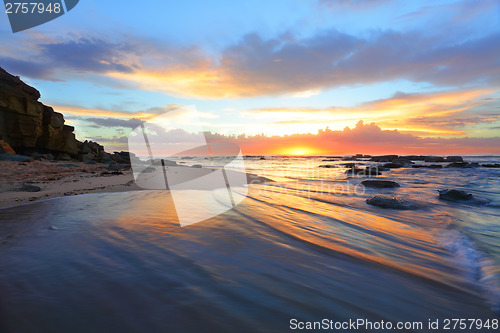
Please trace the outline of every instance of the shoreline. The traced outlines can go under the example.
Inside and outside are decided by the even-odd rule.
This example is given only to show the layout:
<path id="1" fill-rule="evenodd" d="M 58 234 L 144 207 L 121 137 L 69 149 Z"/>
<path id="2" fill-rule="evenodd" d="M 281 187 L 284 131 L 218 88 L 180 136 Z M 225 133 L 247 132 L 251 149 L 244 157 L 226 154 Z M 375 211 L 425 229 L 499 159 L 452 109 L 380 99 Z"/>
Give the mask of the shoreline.
<path id="1" fill-rule="evenodd" d="M 36 161 L 23 163 L 8 161 L 0 161 L 0 209 L 4 209 L 56 198 L 68 196 L 95 193 L 110 193 L 148 190 L 138 186 L 135 182 L 131 168 L 123 168 L 116 170 L 109 170 L 109 166 L 105 164 L 88 164 L 81 162 L 48 162 Z M 257 184 L 273 181 L 270 179 L 247 173 L 248 184 Z"/>

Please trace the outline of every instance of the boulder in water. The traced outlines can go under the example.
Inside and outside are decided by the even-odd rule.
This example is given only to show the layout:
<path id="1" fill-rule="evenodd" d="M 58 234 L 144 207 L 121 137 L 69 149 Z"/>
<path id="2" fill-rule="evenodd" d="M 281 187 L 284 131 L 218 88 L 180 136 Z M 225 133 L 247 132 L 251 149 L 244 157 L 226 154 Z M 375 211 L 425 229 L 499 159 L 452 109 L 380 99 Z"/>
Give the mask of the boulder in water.
<path id="1" fill-rule="evenodd" d="M 367 204 L 383 208 L 388 208 L 392 209 L 405 210 L 412 209 L 413 205 L 408 201 L 404 199 L 392 196 L 376 195 L 366 200 Z"/>
<path id="2" fill-rule="evenodd" d="M 393 188 L 400 187 L 400 186 L 397 182 L 386 180 L 365 180 L 361 182 L 361 186 L 362 185 L 366 187 L 377 188 Z"/>
<path id="3" fill-rule="evenodd" d="M 444 190 L 438 190 L 439 194 L 439 198 L 443 200 L 452 201 L 456 202 L 457 201 L 467 201 L 472 200 L 474 199 L 473 195 L 464 191 L 460 190 L 451 189 L 451 190 L 446 189 Z"/>

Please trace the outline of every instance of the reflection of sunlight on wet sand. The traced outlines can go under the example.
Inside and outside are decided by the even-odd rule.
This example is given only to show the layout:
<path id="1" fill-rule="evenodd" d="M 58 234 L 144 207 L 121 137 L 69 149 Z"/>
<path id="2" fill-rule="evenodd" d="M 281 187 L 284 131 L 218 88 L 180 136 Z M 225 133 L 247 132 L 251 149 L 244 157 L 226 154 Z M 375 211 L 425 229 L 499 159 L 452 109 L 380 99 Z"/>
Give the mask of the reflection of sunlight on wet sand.
<path id="1" fill-rule="evenodd" d="M 323 249 L 379 264 L 418 276 L 437 281 L 447 280 L 452 282 L 455 277 L 442 272 L 441 267 L 450 263 L 439 263 L 443 250 L 438 247 L 438 241 L 430 232 L 390 219 L 353 209 L 336 206 L 318 201 L 300 197 L 296 193 L 292 195 L 271 189 L 260 190 L 253 188 L 249 193 L 249 197 L 236 209 L 247 217 L 252 217 L 291 237 Z M 428 266 L 429 258 L 434 264 L 438 261 L 439 265 Z M 412 257 L 412 261 L 407 261 L 408 257 Z"/>
<path id="2" fill-rule="evenodd" d="M 129 208 L 126 214 L 117 219 L 117 225 L 124 229 L 130 231 L 162 233 L 170 234 L 179 228 L 178 220 L 170 191 L 139 191 L 129 203 Z"/>

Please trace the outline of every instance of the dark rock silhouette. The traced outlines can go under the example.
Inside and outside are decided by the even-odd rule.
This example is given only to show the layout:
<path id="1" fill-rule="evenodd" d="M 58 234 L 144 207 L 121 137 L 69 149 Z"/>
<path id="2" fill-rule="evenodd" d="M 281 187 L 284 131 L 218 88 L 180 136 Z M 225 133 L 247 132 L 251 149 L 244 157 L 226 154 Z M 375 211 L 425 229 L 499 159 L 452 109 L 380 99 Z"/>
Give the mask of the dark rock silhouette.
<path id="1" fill-rule="evenodd" d="M 372 188 L 393 188 L 400 187 L 400 186 L 397 182 L 386 180 L 365 180 L 361 182 L 361 185 Z"/>
<path id="2" fill-rule="evenodd" d="M 12 153 L 5 150 L 4 146 L 10 146 L 18 154 L 28 155 L 37 159 L 47 159 L 46 155 L 61 160 L 102 161 L 106 155 L 103 146 L 91 141 L 80 142 L 75 138 L 74 127 L 65 125 L 64 116 L 60 113 L 56 112 L 53 108 L 38 101 L 41 96 L 39 91 L 23 82 L 19 77 L 11 75 L 0 67 L 0 140 L 3 144 L 0 153 Z"/>

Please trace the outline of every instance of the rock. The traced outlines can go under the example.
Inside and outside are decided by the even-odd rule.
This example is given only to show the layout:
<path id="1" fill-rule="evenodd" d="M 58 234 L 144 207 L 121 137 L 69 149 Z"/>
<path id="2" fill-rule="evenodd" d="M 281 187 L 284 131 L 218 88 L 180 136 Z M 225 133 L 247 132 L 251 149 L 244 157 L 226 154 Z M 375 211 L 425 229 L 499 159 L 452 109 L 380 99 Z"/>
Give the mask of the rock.
<path id="1" fill-rule="evenodd" d="M 319 168 L 336 168 L 336 166 L 334 165 L 319 165 Z"/>
<path id="2" fill-rule="evenodd" d="M 346 167 L 347 168 L 355 168 L 356 164 L 357 163 L 342 163 L 344 164 L 339 164 Z"/>
<path id="3" fill-rule="evenodd" d="M 374 176 L 379 175 L 382 173 L 375 168 L 370 168 L 366 167 L 368 168 L 362 169 L 352 168 L 347 170 L 345 173 L 347 174 L 354 175 L 363 176 L 361 175 L 370 176 Z"/>
<path id="4" fill-rule="evenodd" d="M 50 153 L 46 153 L 48 154 L 43 154 L 42 153 L 41 158 L 51 161 L 54 160 L 54 156 Z"/>
<path id="5" fill-rule="evenodd" d="M 446 189 L 444 190 L 438 190 L 439 194 L 439 198 L 443 200 L 452 201 L 456 202 L 457 201 L 467 201 L 472 200 L 474 199 L 473 195 L 464 191 L 452 189 L 450 190 Z"/>
<path id="6" fill-rule="evenodd" d="M 366 200 L 367 204 L 383 208 L 389 208 L 393 209 L 406 210 L 414 208 L 414 205 L 408 201 L 404 199 L 396 197 L 380 195 L 376 195 Z"/>
<path id="7" fill-rule="evenodd" d="M 198 164 L 195 164 L 190 167 L 192 168 L 202 168 L 202 165 Z"/>
<path id="8" fill-rule="evenodd" d="M 461 190 L 450 189 L 452 190 L 444 189 L 446 190 L 438 190 L 439 194 L 439 199 L 448 201 L 453 202 L 462 202 L 470 204 L 475 204 L 480 205 L 489 203 L 490 201 L 484 199 L 476 198 L 471 194 Z"/>
<path id="9" fill-rule="evenodd" d="M 431 156 L 426 156 L 424 160 L 426 162 L 445 162 L 447 161 L 443 158 L 445 157 Z"/>
<path id="10" fill-rule="evenodd" d="M 446 164 L 446 168 L 456 167 L 457 168 L 470 168 L 477 167 L 481 166 L 477 163 L 461 162 L 454 162 L 447 165 Z"/>
<path id="11" fill-rule="evenodd" d="M 126 164 L 130 165 L 131 164 L 131 160 L 130 153 L 128 152 L 123 151 L 119 152 L 114 152 L 113 155 L 108 156 L 114 161 L 119 164 Z"/>
<path id="12" fill-rule="evenodd" d="M 36 89 L 26 84 L 17 77 L 10 74 L 0 67 L 0 138 L 10 145 L 15 151 L 21 154 L 26 154 L 25 149 L 38 149 L 43 152 L 64 153 L 76 157 L 78 153 L 77 147 L 80 142 L 76 140 L 73 127 L 64 124 L 64 118 L 62 114 L 54 111 L 51 107 L 45 105 L 38 101 L 40 94 Z"/>
<path id="13" fill-rule="evenodd" d="M 33 158 L 30 156 L 21 155 L 5 154 L 0 154 L 0 161 L 8 161 L 25 162 L 29 162 L 33 161 Z"/>
<path id="14" fill-rule="evenodd" d="M 79 153 L 81 153 L 86 154 L 91 153 L 91 148 L 89 142 L 87 140 L 83 142 L 83 143 L 79 149 Z"/>
<path id="15" fill-rule="evenodd" d="M 398 158 L 398 155 L 383 155 L 381 156 L 375 156 L 371 157 L 370 161 L 379 162 L 392 162 L 393 160 Z"/>
<path id="16" fill-rule="evenodd" d="M 94 160 L 97 157 L 91 152 L 87 152 L 89 153 L 80 154 L 79 152 L 78 160 L 82 161 L 83 162 Z"/>
<path id="17" fill-rule="evenodd" d="M 449 156 L 446 158 L 446 162 L 463 162 L 463 158 L 460 156 Z"/>
<path id="18" fill-rule="evenodd" d="M 57 164 L 57 166 L 62 167 L 80 167 L 79 165 L 75 164 Z"/>
<path id="19" fill-rule="evenodd" d="M 116 162 L 109 156 L 108 156 L 109 154 L 105 155 L 104 156 L 101 160 L 101 163 L 106 164 L 113 164 Z"/>
<path id="20" fill-rule="evenodd" d="M 128 169 L 132 166 L 130 164 L 126 163 L 120 163 L 116 165 L 118 166 L 116 167 L 124 169 Z"/>
<path id="21" fill-rule="evenodd" d="M 418 155 L 410 155 L 402 157 L 410 161 L 424 161 L 427 157 L 428 156 Z"/>
<path id="22" fill-rule="evenodd" d="M 491 168 L 500 168 L 500 164 L 496 163 L 494 164 L 481 164 L 482 167 Z"/>
<path id="23" fill-rule="evenodd" d="M 330 162 L 339 160 L 337 159 L 323 159 L 322 161 Z"/>
<path id="24" fill-rule="evenodd" d="M 164 159 L 156 159 L 154 160 L 149 160 L 144 163 L 146 165 L 162 166 L 163 165 L 167 167 L 170 166 L 182 166 L 184 165 L 180 165 L 175 161 Z"/>
<path id="25" fill-rule="evenodd" d="M 400 186 L 397 182 L 385 180 L 365 180 L 361 182 L 361 186 L 362 185 L 366 187 L 377 188 L 391 188 L 400 187 Z"/>
<path id="26" fill-rule="evenodd" d="M 57 157 L 57 160 L 68 161 L 70 161 L 72 159 L 71 156 L 65 153 L 59 153 Z"/>
<path id="27" fill-rule="evenodd" d="M 443 166 L 441 165 L 434 164 L 430 165 L 412 165 L 412 168 L 443 168 Z"/>
<path id="28" fill-rule="evenodd" d="M 0 154 L 16 154 L 15 152 L 10 145 L 6 142 L 2 140 L 0 140 Z"/>
<path id="29" fill-rule="evenodd" d="M 107 170 L 114 171 L 118 171 L 119 169 L 116 164 L 111 164 L 105 169 Z"/>
<path id="30" fill-rule="evenodd" d="M 16 189 L 16 191 L 23 192 L 38 192 L 42 189 L 40 187 L 33 185 L 26 184 L 22 184 L 19 188 Z"/>
<path id="31" fill-rule="evenodd" d="M 92 164 L 97 164 L 97 162 L 93 160 L 88 160 L 90 161 L 86 161 L 85 164 L 94 165 Z"/>
<path id="32" fill-rule="evenodd" d="M 102 175 L 123 175 L 123 172 L 119 171 L 115 171 L 117 170 L 113 171 L 105 171 L 100 174 Z"/>
<path id="33" fill-rule="evenodd" d="M 386 163 L 382 166 L 385 168 L 390 168 L 388 169 L 397 168 L 401 168 L 405 165 L 404 164 L 389 162 L 390 163 Z"/>
<path id="34" fill-rule="evenodd" d="M 155 169 L 157 168 L 151 167 L 146 167 L 143 171 L 142 169 L 142 173 L 151 173 L 157 170 Z"/>
<path id="35" fill-rule="evenodd" d="M 265 157 L 261 157 L 258 159 L 262 160 L 266 160 L 266 158 Z"/>

